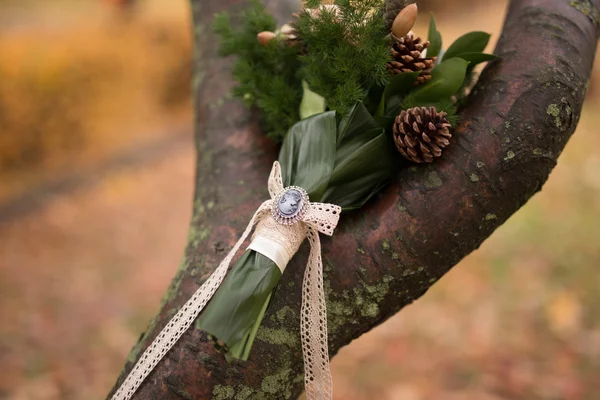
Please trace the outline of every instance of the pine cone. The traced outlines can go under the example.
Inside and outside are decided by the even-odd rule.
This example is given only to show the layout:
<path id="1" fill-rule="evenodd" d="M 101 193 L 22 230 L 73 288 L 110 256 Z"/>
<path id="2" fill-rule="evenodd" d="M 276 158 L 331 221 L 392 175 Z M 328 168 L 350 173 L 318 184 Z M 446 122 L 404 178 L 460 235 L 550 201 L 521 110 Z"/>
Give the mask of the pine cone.
<path id="1" fill-rule="evenodd" d="M 391 74 L 396 75 L 405 72 L 421 72 L 416 81 L 416 85 L 424 83 L 431 79 L 431 71 L 435 65 L 436 57 L 426 58 L 421 57 L 422 52 L 429 46 L 430 41 L 424 41 L 419 37 L 414 38 L 411 34 L 394 41 L 391 52 L 393 60 L 388 62 L 386 65 Z"/>
<path id="2" fill-rule="evenodd" d="M 392 26 L 394 20 L 397 15 L 402 9 L 408 5 L 416 2 L 416 0 L 386 0 L 383 9 L 383 16 L 386 26 L 386 30 L 390 30 Z"/>
<path id="3" fill-rule="evenodd" d="M 396 117 L 393 128 L 394 140 L 398 150 L 407 160 L 417 163 L 429 163 L 433 161 L 434 157 L 440 157 L 444 148 L 450 144 L 448 139 L 452 137 L 450 131 L 451 125 L 448 120 L 445 112 L 438 113 L 435 107 L 416 107 L 404 110 Z"/>

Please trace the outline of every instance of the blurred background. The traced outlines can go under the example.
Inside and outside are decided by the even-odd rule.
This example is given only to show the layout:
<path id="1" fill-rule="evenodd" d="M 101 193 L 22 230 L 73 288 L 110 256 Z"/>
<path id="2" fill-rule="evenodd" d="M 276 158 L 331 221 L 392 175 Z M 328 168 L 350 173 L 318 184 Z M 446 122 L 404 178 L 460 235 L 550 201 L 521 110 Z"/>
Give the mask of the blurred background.
<path id="1" fill-rule="evenodd" d="M 133 343 L 157 310 L 161 298 L 178 265 L 185 244 L 191 209 L 194 157 L 190 90 L 191 26 L 187 0 L 0 0 L 0 372 L 0 400 L 102 399 L 113 384 Z M 543 190 L 476 251 L 451 271 L 421 299 L 378 328 L 345 347 L 333 361 L 336 400 L 501 399 L 599 399 L 600 390 L 600 124 L 600 62 L 596 65 L 579 127 Z M 467 30 L 485 30 L 499 37 L 506 1 L 420 0 L 421 9 L 434 10 L 446 44 Z M 428 15 L 421 13 L 415 32 L 426 36 Z"/>

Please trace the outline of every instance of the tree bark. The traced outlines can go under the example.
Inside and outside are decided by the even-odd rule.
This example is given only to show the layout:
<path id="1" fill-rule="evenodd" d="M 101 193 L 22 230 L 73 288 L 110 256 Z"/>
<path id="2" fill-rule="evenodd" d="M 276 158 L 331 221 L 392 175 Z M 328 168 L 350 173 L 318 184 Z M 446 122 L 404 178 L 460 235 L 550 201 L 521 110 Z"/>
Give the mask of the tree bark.
<path id="1" fill-rule="evenodd" d="M 474 249 L 535 193 L 540 190 L 578 122 L 589 79 L 600 27 L 600 0 L 513 0 L 495 53 L 503 59 L 487 66 L 461 115 L 462 121 L 442 160 L 430 165 L 403 169 L 391 185 L 360 212 L 344 214 L 333 239 L 323 238 L 330 355 L 334 356 L 341 347 L 381 323 L 424 294 L 446 272 Z M 132 351 L 111 395 L 133 366 L 135 360 L 224 257 L 259 204 L 267 197 L 266 183 L 270 167 L 277 154 L 276 146 L 262 135 L 251 113 L 230 97 L 230 60 L 217 57 L 215 38 L 209 33 L 213 13 L 225 10 L 236 12 L 244 2 L 232 0 L 191 0 L 196 44 L 194 89 L 196 98 L 195 136 L 198 155 L 193 214 L 185 256 L 166 295 L 159 312 Z M 303 390 L 303 367 L 299 328 L 302 277 L 308 249 L 304 246 L 288 267 L 276 291 L 248 361 L 227 363 L 207 339 L 205 333 L 192 326 L 141 385 L 134 399 L 295 399 Z M 279 16 L 289 15 L 293 11 L 286 2 L 276 2 Z"/>

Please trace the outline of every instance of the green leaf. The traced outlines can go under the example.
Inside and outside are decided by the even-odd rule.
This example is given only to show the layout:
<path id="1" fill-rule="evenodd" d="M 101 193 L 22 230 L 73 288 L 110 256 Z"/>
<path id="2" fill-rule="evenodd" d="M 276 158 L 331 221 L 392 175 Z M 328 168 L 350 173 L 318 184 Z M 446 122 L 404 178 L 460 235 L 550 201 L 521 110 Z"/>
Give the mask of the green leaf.
<path id="1" fill-rule="evenodd" d="M 386 115 L 387 116 L 375 117 L 375 118 L 377 122 L 380 126 L 384 128 L 384 130 L 389 131 L 392 129 L 396 116 Z"/>
<path id="2" fill-rule="evenodd" d="M 465 78 L 469 62 L 459 58 L 453 58 L 444 61 L 432 70 L 432 79 L 425 84 L 420 86 L 411 93 L 407 98 L 407 102 L 415 103 L 437 101 L 444 98 L 447 98 L 455 94 L 460 88 Z"/>
<path id="3" fill-rule="evenodd" d="M 327 187 L 332 173 L 335 160 L 337 127 L 336 114 L 334 110 L 313 116 L 295 123 L 286 136 L 280 152 L 279 160 L 282 165 L 285 185 L 296 185 L 305 189 L 313 201 L 318 201 Z"/>
<path id="4" fill-rule="evenodd" d="M 379 117 L 385 114 L 386 104 L 386 100 L 385 95 L 382 95 L 379 103 L 374 115 L 376 116 L 374 117 Z"/>
<path id="5" fill-rule="evenodd" d="M 322 200 L 339 205 L 346 210 L 358 208 L 362 205 L 384 185 L 392 179 L 395 164 L 389 141 L 383 130 L 379 129 L 379 134 L 349 154 L 335 166 L 328 189 L 325 193 Z"/>
<path id="6" fill-rule="evenodd" d="M 302 80 L 303 95 L 299 110 L 300 119 L 304 119 L 313 115 L 321 113 L 325 111 L 325 99 L 321 96 L 310 89 L 307 82 Z"/>
<path id="7" fill-rule="evenodd" d="M 371 129 L 363 130 L 356 134 L 348 137 L 338 148 L 336 152 L 334 169 L 335 171 L 335 165 L 339 164 L 356 151 L 371 140 L 378 136 L 382 131 L 382 127 L 377 127 Z"/>
<path id="8" fill-rule="evenodd" d="M 401 73 L 393 77 L 385 88 L 379 105 L 375 115 L 378 116 L 384 116 L 388 108 L 387 105 L 388 101 L 392 96 L 399 97 L 403 97 L 408 91 L 414 87 L 414 83 L 420 74 L 420 70 L 416 72 L 409 72 Z"/>
<path id="9" fill-rule="evenodd" d="M 471 68 L 478 64 L 484 62 L 491 61 L 501 58 L 496 55 L 478 52 L 468 52 L 466 53 L 462 53 L 459 57 L 465 60 L 470 62 L 469 68 Z"/>
<path id="10" fill-rule="evenodd" d="M 377 136 L 373 139 L 363 145 L 357 150 L 353 152 L 336 165 L 331 176 L 331 187 L 341 183 L 348 182 L 360 177 L 366 168 L 372 168 L 373 164 L 376 163 L 380 154 L 378 153 L 380 149 L 377 145 L 382 143 L 381 138 L 385 138 L 385 136 L 382 128 L 380 128 Z M 379 137 L 380 141 L 376 141 Z M 387 146 L 387 142 L 385 142 L 386 148 Z"/>
<path id="11" fill-rule="evenodd" d="M 362 103 L 356 103 L 348 114 L 343 118 L 338 127 L 338 141 L 336 153 L 336 160 L 334 166 L 334 171 L 338 164 L 344 160 L 358 149 L 376 137 L 381 133 L 381 127 Z"/>
<path id="12" fill-rule="evenodd" d="M 430 22 L 428 36 L 428 41 L 431 43 L 427 49 L 427 57 L 437 57 L 442 49 L 442 38 L 440 33 L 437 29 L 435 19 L 432 13 Z"/>
<path id="13" fill-rule="evenodd" d="M 393 95 L 388 100 L 386 104 L 385 114 L 377 117 L 394 117 L 398 115 L 402 107 L 404 101 L 407 96 Z"/>
<path id="14" fill-rule="evenodd" d="M 420 70 L 416 72 L 409 72 L 401 73 L 395 76 L 391 79 L 384 92 L 384 96 L 387 100 L 393 95 L 403 94 L 407 92 L 414 87 L 414 84 L 420 74 Z"/>
<path id="15" fill-rule="evenodd" d="M 353 181 L 329 188 L 324 197 L 324 201 L 332 203 L 341 206 L 343 212 L 359 209 L 373 196 L 382 188 L 392 180 L 392 174 L 387 174 L 386 171 L 374 171 L 374 172 Z"/>
<path id="16" fill-rule="evenodd" d="M 488 44 L 490 38 L 490 34 L 484 32 L 475 31 L 466 34 L 460 37 L 448 48 L 443 57 L 443 61 L 449 60 L 455 57 L 459 57 L 465 53 L 482 52 Z"/>
<path id="17" fill-rule="evenodd" d="M 366 97 L 362 101 L 365 107 L 369 112 L 369 113 L 373 115 L 375 114 L 380 103 L 386 86 L 375 85 L 370 88 Z"/>
<path id="18" fill-rule="evenodd" d="M 357 102 L 342 118 L 338 127 L 337 145 L 339 146 L 342 141 L 349 137 L 353 137 L 356 133 L 372 129 L 378 128 L 378 124 L 373 118 L 362 102 Z"/>
<path id="19" fill-rule="evenodd" d="M 298 123 L 291 127 L 285 137 L 281 147 L 278 160 L 281 166 L 283 183 L 285 187 L 293 185 L 291 183 L 295 176 L 295 170 L 297 157 L 302 139 L 302 131 L 294 128 Z"/>
<path id="20" fill-rule="evenodd" d="M 257 325 L 261 323 L 264 311 L 269 302 L 272 293 L 281 277 L 281 271 L 273 261 L 262 255 L 252 250 L 247 250 L 235 264 L 197 320 L 197 325 L 226 345 L 229 352 L 228 356 L 235 358 L 247 359 L 249 351 L 255 338 Z"/>

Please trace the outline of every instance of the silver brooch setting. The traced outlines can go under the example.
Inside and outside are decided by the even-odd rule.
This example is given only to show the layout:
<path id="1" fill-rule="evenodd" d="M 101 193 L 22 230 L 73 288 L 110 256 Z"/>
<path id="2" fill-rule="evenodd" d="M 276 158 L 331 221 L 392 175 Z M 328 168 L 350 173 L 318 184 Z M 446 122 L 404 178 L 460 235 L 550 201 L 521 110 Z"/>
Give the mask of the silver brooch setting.
<path id="1" fill-rule="evenodd" d="M 294 224 L 302 219 L 308 208 L 309 202 L 309 197 L 307 192 L 302 188 L 295 186 L 290 186 L 285 188 L 275 196 L 272 209 L 273 218 L 279 223 L 285 225 L 289 225 Z"/>

